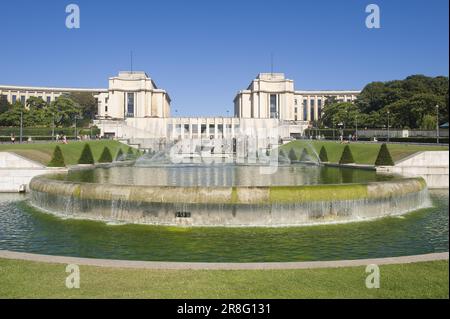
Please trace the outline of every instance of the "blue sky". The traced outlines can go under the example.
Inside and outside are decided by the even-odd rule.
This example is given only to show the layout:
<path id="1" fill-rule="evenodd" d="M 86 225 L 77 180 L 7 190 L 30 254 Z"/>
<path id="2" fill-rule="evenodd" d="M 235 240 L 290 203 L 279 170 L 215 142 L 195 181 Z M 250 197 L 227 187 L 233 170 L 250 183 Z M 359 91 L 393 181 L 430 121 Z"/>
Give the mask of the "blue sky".
<path id="1" fill-rule="evenodd" d="M 233 98 L 238 90 L 244 89 L 259 72 L 270 72 L 270 55 L 274 54 L 274 72 L 282 72 L 295 81 L 296 89 L 360 89 L 371 81 L 401 79 L 411 74 L 448 75 L 449 64 L 449 31 L 448 0 L 377 0 L 255 1 L 214 0 L 154 1 L 51 0 L 47 1 L 2 0 L 0 26 L 2 41 L 0 48 L 0 84 L 76 87 L 107 87 L 107 78 L 130 68 L 130 50 L 134 51 L 134 69 L 146 71 L 156 82 L 159 87 L 167 90 L 172 98 L 172 115 L 176 109 L 179 115 L 226 115 L 226 111 L 233 112 Z M 78 3 L 81 13 L 81 28 L 69 30 L 65 26 L 65 7 L 70 3 Z M 365 6 L 375 2 L 381 9 L 381 29 L 366 29 Z"/>

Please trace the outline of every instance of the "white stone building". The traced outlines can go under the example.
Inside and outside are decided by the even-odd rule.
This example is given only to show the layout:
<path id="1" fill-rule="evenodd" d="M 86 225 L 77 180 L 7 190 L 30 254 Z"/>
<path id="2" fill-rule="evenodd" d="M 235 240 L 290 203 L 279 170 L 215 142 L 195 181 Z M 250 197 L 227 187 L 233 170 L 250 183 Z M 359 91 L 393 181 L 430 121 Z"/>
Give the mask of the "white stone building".
<path id="1" fill-rule="evenodd" d="M 27 100 L 32 97 L 42 98 L 45 102 L 50 103 L 57 99 L 60 96 L 64 94 L 69 94 L 73 92 L 85 92 L 92 93 L 95 98 L 99 98 L 100 94 L 107 94 L 108 90 L 107 89 L 73 88 L 67 88 L 45 87 L 22 86 L 0 85 L 0 98 L 5 100 L 12 104 L 16 103 L 18 101 L 25 105 Z"/>
<path id="2" fill-rule="evenodd" d="M 273 140 L 286 139 L 301 136 L 310 123 L 320 118 L 326 99 L 332 96 L 341 101 L 354 101 L 360 91 L 295 91 L 293 80 L 288 79 L 281 73 L 261 73 L 251 83 L 247 90 L 239 91 L 234 100 L 235 109 L 234 117 L 171 117 L 170 110 L 171 99 L 166 91 L 158 88 L 153 80 L 144 72 L 119 72 L 118 76 L 110 77 L 108 89 L 51 88 L 39 87 L 0 86 L 0 98 L 6 98 L 11 104 L 18 100 L 24 103 L 31 96 L 41 97 L 47 102 L 53 101 L 62 94 L 74 92 L 91 92 L 98 101 L 98 115 L 95 123 L 100 129 L 103 136 L 126 141 L 144 148 L 161 148 L 162 144 L 183 140 L 198 140 L 235 139 L 242 136 L 260 139 L 258 143 L 273 144 Z"/>
<path id="3" fill-rule="evenodd" d="M 273 118 L 286 121 L 314 121 L 321 118 L 322 110 L 327 98 L 334 97 L 339 101 L 344 102 L 353 102 L 361 91 L 295 91 L 293 80 L 286 79 L 284 73 L 261 73 L 254 79 L 246 90 L 239 91 L 234 100 L 235 112 L 236 117 L 243 118 Z"/>

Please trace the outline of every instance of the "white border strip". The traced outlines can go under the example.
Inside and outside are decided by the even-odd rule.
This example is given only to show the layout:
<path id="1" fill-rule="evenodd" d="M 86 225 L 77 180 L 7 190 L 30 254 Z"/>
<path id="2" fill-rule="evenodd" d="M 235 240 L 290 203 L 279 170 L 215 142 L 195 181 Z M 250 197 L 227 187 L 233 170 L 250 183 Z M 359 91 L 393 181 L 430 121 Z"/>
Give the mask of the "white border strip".
<path id="1" fill-rule="evenodd" d="M 142 261 L 120 260 L 100 259 L 58 256 L 25 253 L 0 250 L 0 258 L 18 260 L 23 260 L 46 263 L 71 264 L 102 267 L 121 268 L 149 269 L 172 270 L 261 270 L 296 269 L 333 268 L 365 266 L 371 264 L 381 265 L 410 263 L 443 260 L 449 260 L 449 252 L 396 257 L 350 260 L 324 261 L 292 262 L 245 263 L 219 263 L 185 262 L 162 262 Z"/>

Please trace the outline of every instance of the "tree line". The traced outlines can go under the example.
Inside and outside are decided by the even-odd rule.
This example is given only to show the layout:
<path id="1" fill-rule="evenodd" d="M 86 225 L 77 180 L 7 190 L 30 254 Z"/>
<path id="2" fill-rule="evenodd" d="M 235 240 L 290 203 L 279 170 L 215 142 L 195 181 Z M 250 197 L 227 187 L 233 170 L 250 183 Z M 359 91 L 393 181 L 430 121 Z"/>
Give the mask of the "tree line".
<path id="1" fill-rule="evenodd" d="M 66 127 L 74 125 L 76 118 L 80 127 L 88 125 L 95 116 L 97 111 L 97 102 L 91 93 L 85 92 L 78 92 L 69 94 L 63 94 L 53 101 L 48 103 L 39 97 L 30 97 L 25 104 L 18 100 L 12 104 L 5 100 L 0 99 L 0 126 L 20 126 L 21 114 L 24 127 L 51 127 L 53 124 L 56 127 Z"/>
<path id="2" fill-rule="evenodd" d="M 328 98 L 322 111 L 322 118 L 314 125 L 322 128 L 344 127 L 353 127 L 357 125 L 361 128 L 383 128 L 387 126 L 387 119 L 389 115 L 389 126 L 393 128 L 406 129 L 421 129 L 428 130 L 436 128 L 437 115 L 439 111 L 439 125 L 448 121 L 449 111 L 449 78 L 444 76 L 430 77 L 422 75 L 412 75 L 403 80 L 398 80 L 386 82 L 373 82 L 364 87 L 354 103 L 339 102 L 333 97 Z"/>

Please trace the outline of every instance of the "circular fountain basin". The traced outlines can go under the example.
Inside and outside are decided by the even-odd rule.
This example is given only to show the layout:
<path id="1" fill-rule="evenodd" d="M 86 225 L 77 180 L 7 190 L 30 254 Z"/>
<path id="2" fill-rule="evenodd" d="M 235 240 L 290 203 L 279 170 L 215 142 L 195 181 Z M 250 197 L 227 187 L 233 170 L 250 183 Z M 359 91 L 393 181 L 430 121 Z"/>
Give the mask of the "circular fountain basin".
<path id="1" fill-rule="evenodd" d="M 30 184 L 32 204 L 41 209 L 68 217 L 141 224 L 187 226 L 296 226 L 316 224 L 349 222 L 402 214 L 430 206 L 430 202 L 426 184 L 422 178 L 400 179 L 352 169 L 333 169 L 321 167 L 278 167 L 276 174 L 262 174 L 261 167 L 232 165 L 215 167 L 190 166 L 122 167 L 115 167 L 71 172 L 67 175 L 51 175 L 35 177 Z"/>

